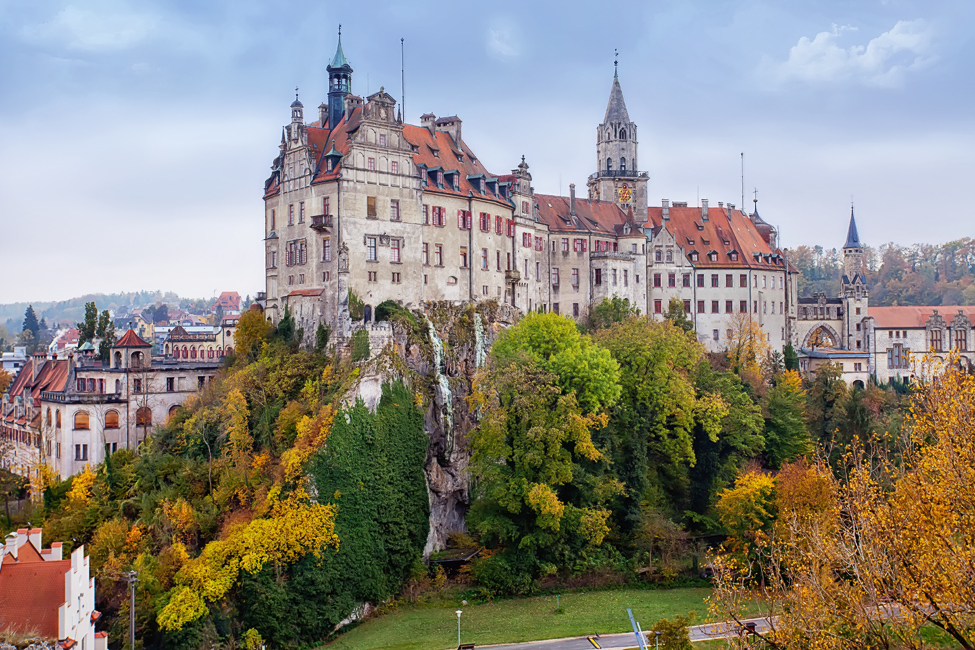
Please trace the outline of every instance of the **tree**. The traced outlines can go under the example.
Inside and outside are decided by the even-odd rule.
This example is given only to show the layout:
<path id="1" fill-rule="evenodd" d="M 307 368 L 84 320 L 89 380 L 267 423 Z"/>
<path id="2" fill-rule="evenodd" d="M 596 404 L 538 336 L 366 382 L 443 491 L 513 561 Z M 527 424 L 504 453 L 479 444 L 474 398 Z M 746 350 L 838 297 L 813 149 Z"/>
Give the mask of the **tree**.
<path id="1" fill-rule="evenodd" d="M 808 392 L 807 411 L 810 435 L 822 444 L 826 443 L 832 440 L 838 426 L 838 414 L 837 410 L 841 405 L 847 391 L 845 383 L 842 379 L 842 366 L 830 363 L 821 365 L 816 369 L 816 373 Z"/>
<path id="2" fill-rule="evenodd" d="M 766 474 L 758 472 L 747 472 L 739 476 L 734 487 L 726 489 L 720 493 L 716 507 L 721 522 L 729 534 L 729 546 L 735 552 L 747 557 L 752 557 L 762 545 L 771 529 L 776 517 L 775 496 L 775 479 Z"/>
<path id="3" fill-rule="evenodd" d="M 770 468 L 777 469 L 784 463 L 806 455 L 812 451 L 812 445 L 806 423 L 806 396 L 801 384 L 801 379 L 798 373 L 790 370 L 779 375 L 766 397 L 765 403 L 767 414 L 765 421 L 765 448 Z"/>
<path id="4" fill-rule="evenodd" d="M 784 348 L 783 357 L 783 362 L 785 370 L 790 371 L 797 371 L 800 369 L 798 355 L 790 341 Z"/>
<path id="5" fill-rule="evenodd" d="M 588 322 L 588 330 L 594 331 L 608 327 L 615 323 L 619 323 L 631 316 L 639 314 L 639 310 L 630 304 L 628 299 L 619 297 L 614 295 L 612 298 L 605 298 L 598 304 L 590 310 Z"/>
<path id="6" fill-rule="evenodd" d="M 242 358 L 249 359 L 259 351 L 261 343 L 266 340 L 272 329 L 271 323 L 264 318 L 264 314 L 259 309 L 250 309 L 243 314 L 239 320 L 234 338 L 237 352 Z"/>
<path id="7" fill-rule="evenodd" d="M 331 333 L 331 326 L 319 322 L 316 332 L 316 343 L 315 350 L 320 353 L 325 351 L 328 345 Z"/>
<path id="8" fill-rule="evenodd" d="M 754 384 L 761 380 L 761 374 L 760 361 L 766 357 L 770 349 L 765 333 L 761 328 L 757 321 L 751 319 L 747 313 L 737 312 L 729 320 L 730 335 L 727 340 L 726 348 L 733 371 L 743 377 L 749 383 Z"/>
<path id="9" fill-rule="evenodd" d="M 39 328 L 39 322 L 32 306 L 33 305 L 29 305 L 26 311 L 22 327 L 22 331 L 29 331 L 32 335 L 34 341 L 38 340 Z"/>
<path id="10" fill-rule="evenodd" d="M 669 302 L 667 311 L 664 317 L 676 327 L 684 331 L 689 333 L 693 331 L 694 325 L 687 313 L 682 300 L 676 297 L 672 297 Z"/>
<path id="11" fill-rule="evenodd" d="M 98 352 L 103 365 L 108 365 L 110 362 L 111 349 L 115 342 L 115 330 L 114 323 L 108 310 L 103 310 L 99 317 L 96 331 L 96 335 L 100 340 Z"/>
<path id="12" fill-rule="evenodd" d="M 0 395 L 6 392 L 8 388 L 14 377 L 8 372 L 4 370 L 0 369 Z"/>
<path id="13" fill-rule="evenodd" d="M 79 345 L 94 340 L 97 332 L 99 322 L 98 321 L 99 314 L 95 302 L 87 302 L 85 306 L 84 320 L 75 325 L 79 331 Z"/>
<path id="14" fill-rule="evenodd" d="M 286 303 L 283 315 L 279 321 L 275 332 L 275 336 L 286 343 L 290 343 L 294 341 L 296 324 L 289 307 Z M 238 332 L 240 325 L 238 322 Z"/>

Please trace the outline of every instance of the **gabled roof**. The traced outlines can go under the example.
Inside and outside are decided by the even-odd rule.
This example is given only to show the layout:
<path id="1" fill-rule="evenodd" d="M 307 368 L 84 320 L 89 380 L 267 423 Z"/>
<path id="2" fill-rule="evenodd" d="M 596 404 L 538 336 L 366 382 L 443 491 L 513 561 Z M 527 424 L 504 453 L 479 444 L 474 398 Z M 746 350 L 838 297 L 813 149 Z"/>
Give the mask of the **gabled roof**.
<path id="1" fill-rule="evenodd" d="M 114 348 L 151 347 L 151 344 L 146 342 L 137 335 L 134 330 L 129 329 L 113 347 Z"/>
<path id="2" fill-rule="evenodd" d="M 547 225 L 552 232 L 578 232 L 616 236 L 618 226 L 622 226 L 626 221 L 626 214 L 613 202 L 575 198 L 575 220 L 570 216 L 570 198 L 556 195 L 535 194 L 535 199 L 538 206 L 539 221 Z"/>
<path id="3" fill-rule="evenodd" d="M 70 370 L 69 360 L 60 360 L 31 358 L 24 365 L 8 389 L 11 398 L 23 395 L 24 391 L 29 388 L 36 403 L 39 403 L 40 393 L 44 391 L 64 391 Z M 34 378 L 34 364 L 40 364 L 36 378 Z"/>
<path id="4" fill-rule="evenodd" d="M 940 305 L 942 306 L 911 306 L 869 307 L 868 315 L 873 318 L 876 329 L 917 328 L 925 328 L 931 316 L 936 310 L 950 328 L 953 320 L 960 311 L 968 318 L 970 323 L 975 323 L 975 306 Z"/>
<path id="5" fill-rule="evenodd" d="M 844 248 L 862 248 L 859 238 L 852 206 L 851 207 L 851 214 L 848 231 L 847 239 Z"/>
<path id="6" fill-rule="evenodd" d="M 629 123 L 630 121 L 623 97 L 618 78 L 615 74 L 604 119 L 604 124 L 612 122 L 622 122 Z"/>
<path id="7" fill-rule="evenodd" d="M 65 603 L 65 574 L 71 570 L 71 560 L 53 560 L 28 562 L 4 563 L 0 569 L 0 593 L 2 597 L 0 604 L 0 629 L 25 629 L 36 630 L 41 637 L 52 639 L 58 639 L 59 607 Z"/>

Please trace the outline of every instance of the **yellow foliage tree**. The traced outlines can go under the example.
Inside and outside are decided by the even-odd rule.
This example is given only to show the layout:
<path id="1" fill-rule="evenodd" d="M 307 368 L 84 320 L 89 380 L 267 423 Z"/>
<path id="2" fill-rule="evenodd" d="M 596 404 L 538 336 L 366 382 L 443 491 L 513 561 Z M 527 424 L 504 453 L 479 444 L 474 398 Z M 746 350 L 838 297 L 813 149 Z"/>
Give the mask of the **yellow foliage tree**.
<path id="1" fill-rule="evenodd" d="M 334 506 L 309 503 L 307 495 L 299 489 L 288 498 L 274 505 L 269 517 L 255 520 L 236 529 L 225 539 L 207 543 L 200 556 L 186 563 L 176 576 L 176 586 L 170 593 L 169 600 L 157 617 L 160 628 L 167 631 L 174 631 L 209 613 L 208 604 L 222 599 L 235 583 L 240 572 L 257 573 L 268 563 L 293 563 L 310 552 L 318 558 L 327 547 L 337 547 L 340 541 L 334 532 Z"/>
<path id="2" fill-rule="evenodd" d="M 249 309 L 240 316 L 234 338 L 237 353 L 245 358 L 255 352 L 270 333 L 272 326 L 265 318 L 262 311 L 255 309 Z"/>
<path id="3" fill-rule="evenodd" d="M 74 504 L 87 505 L 91 497 L 94 484 L 97 477 L 90 465 L 86 464 L 83 471 L 75 476 L 72 482 L 72 486 L 67 495 L 70 503 Z"/>

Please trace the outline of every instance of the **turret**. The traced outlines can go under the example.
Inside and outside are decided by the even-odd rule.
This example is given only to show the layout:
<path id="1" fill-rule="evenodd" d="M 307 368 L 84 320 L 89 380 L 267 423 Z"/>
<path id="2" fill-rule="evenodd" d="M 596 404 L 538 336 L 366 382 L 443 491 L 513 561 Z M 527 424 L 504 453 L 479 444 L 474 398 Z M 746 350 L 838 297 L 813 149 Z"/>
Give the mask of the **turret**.
<path id="1" fill-rule="evenodd" d="M 329 76 L 328 107 L 328 127 L 332 130 L 342 119 L 345 108 L 345 97 L 351 93 L 351 80 L 353 71 L 344 54 L 341 41 L 341 26 L 339 26 L 339 37 L 336 52 L 331 63 L 327 68 Z"/>

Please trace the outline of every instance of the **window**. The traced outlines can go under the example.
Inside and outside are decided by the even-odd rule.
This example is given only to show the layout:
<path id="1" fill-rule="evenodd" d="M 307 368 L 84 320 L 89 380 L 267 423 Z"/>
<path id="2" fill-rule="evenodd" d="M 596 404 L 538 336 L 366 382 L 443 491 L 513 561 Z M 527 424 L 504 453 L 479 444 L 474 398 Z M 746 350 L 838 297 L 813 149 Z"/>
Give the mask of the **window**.
<path id="1" fill-rule="evenodd" d="M 578 238 L 574 240 L 574 248 L 573 246 L 575 252 L 586 252 L 587 248 L 587 239 Z"/>
<path id="2" fill-rule="evenodd" d="M 387 146 L 387 138 L 386 134 L 379 134 L 379 146 Z"/>
<path id="3" fill-rule="evenodd" d="M 166 379 L 166 392 L 175 392 L 175 378 L 170 377 Z"/>
<path id="4" fill-rule="evenodd" d="M 967 351 L 967 331 L 963 329 L 956 329 L 954 332 L 954 349 L 958 351 L 965 352 Z"/>
<path id="5" fill-rule="evenodd" d="M 602 285 L 602 269 L 594 269 L 594 285 Z"/>
<path id="6" fill-rule="evenodd" d="M 401 273 L 399 272 L 392 272 L 391 275 L 391 279 L 392 283 L 397 284 L 401 283 Z"/>
<path id="7" fill-rule="evenodd" d="M 763 279 L 762 286 L 763 288 L 767 288 L 767 276 L 763 275 Z"/>
<path id="8" fill-rule="evenodd" d="M 377 282 L 377 279 L 378 273 L 374 271 L 371 271 L 367 272 L 367 280 L 370 282 Z"/>
<path id="9" fill-rule="evenodd" d="M 682 286 L 687 288 L 691 287 L 691 278 L 690 274 L 682 274 Z"/>
<path id="10" fill-rule="evenodd" d="M 557 267 L 553 267 L 551 272 L 552 274 L 552 285 L 559 285 L 559 270 Z"/>
<path id="11" fill-rule="evenodd" d="M 88 413 L 83 411 L 75 412 L 74 419 L 74 424 L 73 428 L 76 430 L 89 430 L 89 417 Z"/>
<path id="12" fill-rule="evenodd" d="M 888 368 L 893 369 L 905 369 L 909 368 L 909 352 L 902 344 L 898 343 L 887 349 L 888 363 Z"/>
<path id="13" fill-rule="evenodd" d="M 657 262 L 661 262 L 662 260 L 662 249 L 658 248 L 656 249 L 655 250 L 654 261 Z"/>
<path id="14" fill-rule="evenodd" d="M 401 263 L 401 252 L 402 240 L 398 239 L 390 239 L 390 259 L 392 263 Z"/>
<path id="15" fill-rule="evenodd" d="M 75 444 L 75 461 L 88 461 L 88 444 Z"/>
<path id="16" fill-rule="evenodd" d="M 758 313 L 758 302 L 759 301 L 755 300 L 753 302 L 753 313 Z"/>
<path id="17" fill-rule="evenodd" d="M 763 313 L 768 313 L 768 301 L 763 301 Z"/>
<path id="18" fill-rule="evenodd" d="M 482 295 L 488 295 L 488 286 L 486 285 L 482 285 Z"/>
<path id="19" fill-rule="evenodd" d="M 367 161 L 367 167 L 369 171 L 375 171 L 375 158 L 373 157 L 369 157 Z"/>
<path id="20" fill-rule="evenodd" d="M 741 300 L 740 303 L 739 308 L 739 312 L 742 313 L 747 313 L 747 300 Z"/>
<path id="21" fill-rule="evenodd" d="M 490 215 L 484 212 L 480 212 L 480 230 L 483 232 L 490 232 Z"/>
<path id="22" fill-rule="evenodd" d="M 515 237 L 515 223 L 513 219 L 508 219 L 510 220 L 506 220 L 507 236 L 512 238 Z"/>
<path id="23" fill-rule="evenodd" d="M 443 244 L 435 244 L 434 255 L 434 266 L 443 266 Z"/>
<path id="24" fill-rule="evenodd" d="M 391 164 L 391 173 L 396 174 L 398 173 L 398 161 L 392 161 Z"/>
<path id="25" fill-rule="evenodd" d="M 702 300 L 698 300 L 697 303 L 697 313 L 701 314 L 705 313 L 705 302 Z"/>
<path id="26" fill-rule="evenodd" d="M 468 268 L 468 251 L 467 247 L 460 247 L 460 268 Z"/>
<path id="27" fill-rule="evenodd" d="M 733 301 L 731 300 L 726 300 L 725 303 L 725 313 L 729 314 L 733 313 Z"/>
<path id="28" fill-rule="evenodd" d="M 470 213 L 466 211 L 462 210 L 458 210 L 458 228 L 461 230 L 469 230 L 471 226 L 471 220 Z"/>
<path id="29" fill-rule="evenodd" d="M 579 307 L 579 303 L 573 303 L 573 317 L 578 318 L 580 313 Z"/>
<path id="30" fill-rule="evenodd" d="M 677 287 L 676 286 L 676 274 L 674 273 L 669 273 L 668 276 L 668 287 L 673 288 Z"/>
<path id="31" fill-rule="evenodd" d="M 433 225 L 439 227 L 445 227 L 445 209 L 441 206 L 433 206 Z"/>
<path id="32" fill-rule="evenodd" d="M 290 203 L 289 208 L 288 225 L 294 225 L 294 205 Z"/>
<path id="33" fill-rule="evenodd" d="M 119 424 L 119 412 L 115 410 L 111 410 L 106 413 L 105 418 L 105 429 L 118 429 L 120 425 Z"/>
<path id="34" fill-rule="evenodd" d="M 742 288 L 747 288 L 747 274 L 741 274 L 739 278 L 739 287 Z"/>
<path id="35" fill-rule="evenodd" d="M 719 286 L 718 278 L 718 274 L 711 274 L 711 287 L 715 288 Z"/>
<path id="36" fill-rule="evenodd" d="M 488 249 L 482 249 L 482 255 L 481 253 L 482 263 L 482 270 L 488 270 L 489 267 L 488 262 Z"/>
<path id="37" fill-rule="evenodd" d="M 305 219 L 305 204 L 302 200 L 299 205 L 299 223 L 304 223 Z"/>
<path id="38" fill-rule="evenodd" d="M 524 215 L 528 215 L 530 211 L 529 209 L 529 205 L 528 201 L 522 201 L 522 214 Z"/>
<path id="39" fill-rule="evenodd" d="M 429 243 L 422 243 L 422 265 L 429 265 Z"/>
<path id="40" fill-rule="evenodd" d="M 731 274 L 726 274 L 726 288 L 733 288 L 734 285 L 733 280 L 733 275 Z"/>
<path id="41" fill-rule="evenodd" d="M 501 271 L 501 253 L 498 249 L 498 251 L 496 251 L 496 269 L 497 271 Z"/>
<path id="42" fill-rule="evenodd" d="M 661 314 L 662 312 L 662 302 L 660 299 L 656 299 L 655 301 L 654 299 L 654 313 L 657 314 Z"/>
<path id="43" fill-rule="evenodd" d="M 624 287 L 628 287 L 628 281 L 629 283 L 628 274 L 628 270 L 624 270 L 623 273 L 623 277 Z"/>
<path id="44" fill-rule="evenodd" d="M 543 238 L 535 236 L 534 241 L 534 247 L 536 251 L 544 251 L 544 245 Z"/>
<path id="45" fill-rule="evenodd" d="M 569 251 L 569 239 L 567 238 L 562 238 L 562 251 L 566 253 Z"/>
<path id="46" fill-rule="evenodd" d="M 274 230 L 276 226 L 276 210 L 272 209 L 271 213 L 270 230 Z"/>
<path id="47" fill-rule="evenodd" d="M 525 232 L 527 233 L 523 233 L 523 247 L 530 248 L 532 245 L 532 234 Z"/>
<path id="48" fill-rule="evenodd" d="M 572 286 L 578 288 L 580 283 L 580 276 L 578 268 L 571 268 L 571 280 Z"/>
<path id="49" fill-rule="evenodd" d="M 715 329 L 712 332 L 712 336 L 714 341 L 719 341 L 719 330 Z"/>
<path id="50" fill-rule="evenodd" d="M 933 329 L 929 331 L 929 348 L 936 352 L 942 352 L 942 331 L 939 329 Z"/>
<path id="51" fill-rule="evenodd" d="M 141 378 L 133 379 L 133 393 L 142 393 L 142 382 Z M 195 348 L 193 351 L 195 352 Z"/>
<path id="52" fill-rule="evenodd" d="M 367 253 L 367 261 L 378 261 L 377 254 L 377 237 L 366 237 Z"/>
<path id="53" fill-rule="evenodd" d="M 653 280 L 653 285 L 656 289 L 656 287 L 661 287 L 661 274 L 659 273 L 654 273 Z"/>
<path id="54" fill-rule="evenodd" d="M 697 277 L 697 287 L 702 288 L 705 286 L 705 279 L 703 274 L 698 274 Z"/>
<path id="55" fill-rule="evenodd" d="M 557 315 L 561 314 L 560 313 L 560 307 L 559 303 L 555 302 L 557 303 L 553 303 L 552 308 L 553 313 Z"/>
<path id="56" fill-rule="evenodd" d="M 719 301 L 715 300 L 711 300 L 711 313 L 718 313 L 719 311 Z"/>
<path id="57" fill-rule="evenodd" d="M 683 302 L 684 310 L 685 314 L 690 314 L 691 312 L 691 301 L 689 300 L 684 300 Z"/>
<path id="58" fill-rule="evenodd" d="M 422 206 L 422 210 L 423 224 L 425 225 L 429 225 L 429 206 L 425 204 Z"/>
<path id="59" fill-rule="evenodd" d="M 540 262 L 536 262 L 536 273 L 535 273 L 537 281 L 541 281 L 541 267 Z"/>
<path id="60" fill-rule="evenodd" d="M 399 200 L 395 199 L 390 199 L 390 221 L 401 221 L 400 212 L 400 207 Z"/>
<path id="61" fill-rule="evenodd" d="M 375 218 L 377 216 L 376 197 L 372 196 L 367 197 L 367 217 Z"/>
<path id="62" fill-rule="evenodd" d="M 332 258 L 332 254 L 331 243 L 330 238 L 326 237 L 327 238 L 323 238 L 323 261 L 329 262 Z"/>
<path id="63" fill-rule="evenodd" d="M 147 407 L 140 407 L 136 413 L 136 427 L 148 427 L 152 425 L 152 415 L 151 410 Z M 200 388 L 204 387 L 203 386 L 201 381 Z M 202 380 L 205 378 L 201 377 L 199 378 Z"/>
<path id="64" fill-rule="evenodd" d="M 673 261 L 673 251 L 669 249 L 666 252 L 666 262 L 668 263 L 672 263 Z"/>

